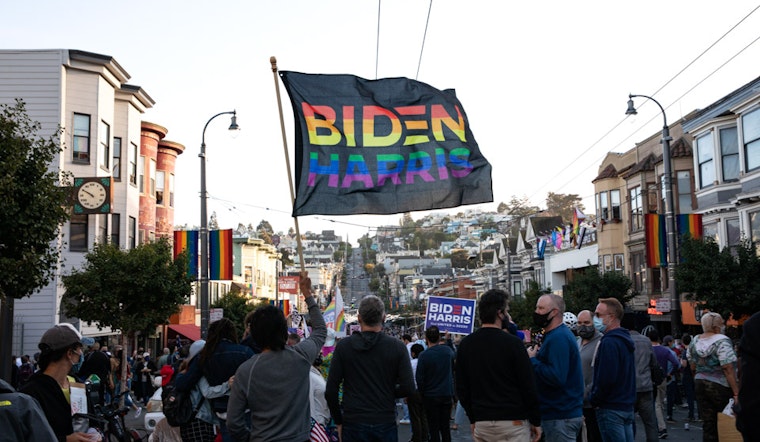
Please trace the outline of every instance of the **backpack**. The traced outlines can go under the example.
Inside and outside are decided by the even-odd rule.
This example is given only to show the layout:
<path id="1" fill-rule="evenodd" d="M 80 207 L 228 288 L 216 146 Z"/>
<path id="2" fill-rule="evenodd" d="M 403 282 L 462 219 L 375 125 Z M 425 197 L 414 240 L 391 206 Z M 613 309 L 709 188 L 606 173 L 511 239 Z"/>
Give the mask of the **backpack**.
<path id="1" fill-rule="evenodd" d="M 178 392 L 175 387 L 174 383 L 175 377 L 173 377 L 171 381 L 163 387 L 161 395 L 162 399 L 162 411 L 170 426 L 177 427 L 188 424 L 196 415 L 205 400 L 204 396 L 195 408 L 193 408 L 191 397 L 191 391 Z"/>
<path id="2" fill-rule="evenodd" d="M 655 388 L 660 385 L 664 381 L 666 376 L 664 371 L 652 353 L 652 357 L 650 361 L 650 366 L 652 382 Z"/>

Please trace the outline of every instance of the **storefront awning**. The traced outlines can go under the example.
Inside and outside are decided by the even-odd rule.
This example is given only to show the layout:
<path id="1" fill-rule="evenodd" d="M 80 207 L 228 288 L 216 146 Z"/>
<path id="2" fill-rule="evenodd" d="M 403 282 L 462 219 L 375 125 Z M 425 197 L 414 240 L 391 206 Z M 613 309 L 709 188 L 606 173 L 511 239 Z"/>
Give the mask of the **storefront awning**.
<path id="1" fill-rule="evenodd" d="M 192 324 L 169 324 L 168 328 L 187 338 L 192 341 L 196 341 L 199 340 L 201 335 L 199 326 Z"/>

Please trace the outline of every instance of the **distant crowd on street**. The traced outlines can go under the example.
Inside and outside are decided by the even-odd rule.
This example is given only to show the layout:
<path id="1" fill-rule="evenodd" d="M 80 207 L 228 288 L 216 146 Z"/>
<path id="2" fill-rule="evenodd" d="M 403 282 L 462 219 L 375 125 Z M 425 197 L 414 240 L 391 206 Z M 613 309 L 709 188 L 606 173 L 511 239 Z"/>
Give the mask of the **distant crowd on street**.
<path id="1" fill-rule="evenodd" d="M 731 403 L 736 427 L 747 442 L 760 439 L 760 312 L 743 322 L 743 335 L 736 346 L 724 333 L 725 321 L 718 313 L 708 312 L 701 317 L 702 334 L 662 337 L 651 325 L 638 332 L 617 298 L 601 298 L 593 311 L 566 312 L 564 298 L 551 293 L 538 297 L 532 324 L 541 331 L 539 340 L 527 338 L 510 318 L 507 292 L 489 289 L 476 301 L 480 327 L 467 336 L 453 336 L 442 327 L 430 326 L 418 333 L 386 324 L 385 306 L 377 296 L 365 296 L 358 304 L 359 330 L 339 338 L 327 327 L 305 272 L 299 282 L 312 326 L 297 334 L 288 329 L 288 318 L 275 306 L 258 307 L 244 319 L 245 333 L 239 337 L 234 323 L 225 318 L 210 323 L 206 339 L 165 349 L 157 359 L 140 347 L 124 358 L 122 347 L 110 351 L 64 322 L 49 329 L 40 340 L 38 354 L 14 358 L 13 382 L 0 381 L 0 440 L 97 441 L 97 434 L 73 427 L 70 387 L 84 381 L 91 385 L 93 402 L 104 405 L 121 396 L 138 417 L 157 389 L 187 401 L 191 413 L 174 426 L 166 418 L 158 422 L 149 440 L 204 442 L 256 441 L 387 442 L 398 441 L 398 425 L 410 425 L 412 442 L 451 441 L 453 431 L 469 431 L 474 441 L 633 442 L 636 431 L 642 431 L 647 442 L 668 438 L 667 423 L 674 423 L 674 408 L 688 410 L 688 422 L 701 422 L 704 441 L 718 441 L 718 417 Z M 637 412 L 642 425 L 635 425 Z"/>

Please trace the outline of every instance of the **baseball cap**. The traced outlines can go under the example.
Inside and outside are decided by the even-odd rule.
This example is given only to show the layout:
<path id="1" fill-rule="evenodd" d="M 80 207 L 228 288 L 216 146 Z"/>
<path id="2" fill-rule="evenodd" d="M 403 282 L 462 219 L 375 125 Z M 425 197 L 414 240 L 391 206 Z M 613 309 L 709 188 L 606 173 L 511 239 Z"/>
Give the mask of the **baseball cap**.
<path id="1" fill-rule="evenodd" d="M 41 351 L 49 350 L 52 351 L 60 350 L 71 346 L 78 343 L 85 345 L 91 345 L 95 341 L 91 338 L 83 338 L 79 332 L 70 323 L 62 323 L 52 327 L 45 332 L 40 340 L 38 347 Z"/>
<path id="2" fill-rule="evenodd" d="M 199 340 L 194 342 L 193 342 L 190 347 L 187 359 L 188 363 L 202 350 L 205 345 L 206 341 L 204 340 Z"/>

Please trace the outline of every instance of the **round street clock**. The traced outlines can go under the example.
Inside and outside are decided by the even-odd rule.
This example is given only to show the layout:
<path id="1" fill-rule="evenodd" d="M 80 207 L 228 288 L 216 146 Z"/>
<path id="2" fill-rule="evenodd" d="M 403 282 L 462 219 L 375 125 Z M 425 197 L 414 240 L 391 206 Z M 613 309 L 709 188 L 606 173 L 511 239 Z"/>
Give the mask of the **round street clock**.
<path id="1" fill-rule="evenodd" d="M 111 201 L 111 178 L 94 178 L 79 178 L 75 179 L 75 196 L 74 213 L 82 214 L 97 213 L 109 213 L 111 209 L 110 205 Z"/>

